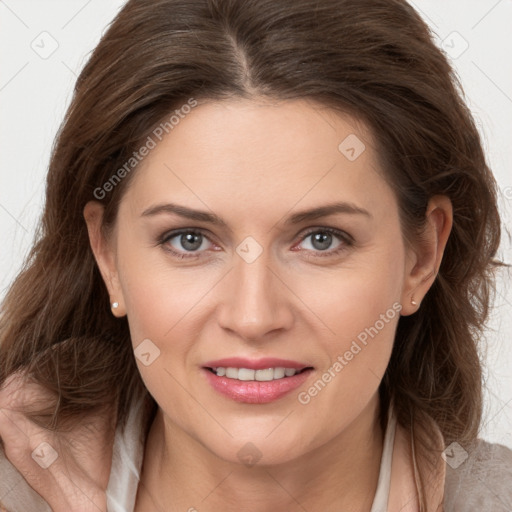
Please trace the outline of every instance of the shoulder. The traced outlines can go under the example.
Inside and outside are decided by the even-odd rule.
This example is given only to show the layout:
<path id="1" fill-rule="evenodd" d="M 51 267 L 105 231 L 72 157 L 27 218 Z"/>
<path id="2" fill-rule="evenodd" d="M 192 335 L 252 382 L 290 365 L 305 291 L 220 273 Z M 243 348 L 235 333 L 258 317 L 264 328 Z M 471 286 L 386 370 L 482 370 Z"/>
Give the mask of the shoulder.
<path id="1" fill-rule="evenodd" d="M 471 446 L 464 448 L 457 443 L 453 443 L 445 450 L 446 464 L 445 497 L 445 512 L 472 512 L 476 510 L 484 510 L 488 512 L 510 512 L 512 508 L 512 450 L 504 445 L 487 442 L 478 438 Z"/>

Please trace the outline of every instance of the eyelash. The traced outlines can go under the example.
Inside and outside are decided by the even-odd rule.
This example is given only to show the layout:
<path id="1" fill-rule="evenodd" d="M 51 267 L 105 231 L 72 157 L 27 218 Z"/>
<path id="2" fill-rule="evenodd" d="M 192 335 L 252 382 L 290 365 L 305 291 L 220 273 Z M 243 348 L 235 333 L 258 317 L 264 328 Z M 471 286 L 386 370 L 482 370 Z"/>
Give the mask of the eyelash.
<path id="1" fill-rule="evenodd" d="M 321 228 L 312 228 L 303 235 L 299 242 L 301 243 L 312 234 L 321 233 L 328 233 L 334 235 L 339 238 L 342 242 L 338 248 L 328 251 L 312 251 L 316 255 L 313 257 L 333 257 L 347 250 L 353 246 L 354 242 L 353 238 L 345 232 L 329 227 L 323 227 Z M 186 228 L 178 230 L 164 233 L 158 240 L 158 244 L 162 246 L 164 250 L 170 253 L 175 257 L 179 259 L 193 258 L 197 258 L 197 254 L 202 254 L 197 252 L 187 253 L 180 253 L 164 245 L 172 239 L 183 234 L 199 234 L 203 236 L 211 242 L 211 240 L 203 230 L 199 229 L 190 229 Z"/>

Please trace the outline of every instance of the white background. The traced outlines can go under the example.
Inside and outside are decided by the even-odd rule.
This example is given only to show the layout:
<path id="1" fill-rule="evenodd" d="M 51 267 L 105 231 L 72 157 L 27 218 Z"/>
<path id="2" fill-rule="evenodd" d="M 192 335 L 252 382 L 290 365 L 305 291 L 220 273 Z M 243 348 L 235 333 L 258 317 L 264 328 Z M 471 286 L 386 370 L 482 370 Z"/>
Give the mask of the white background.
<path id="1" fill-rule="evenodd" d="M 124 2 L 120 0 L 0 0 L 0 21 L 2 28 L 0 35 L 0 106 L 1 110 L 0 143 L 0 301 L 19 269 L 31 243 L 43 205 L 44 183 L 52 142 L 69 103 L 74 82 L 88 55 L 95 46 L 107 26 Z M 499 183 L 501 192 L 500 203 L 504 227 L 510 231 L 512 215 L 512 174 L 509 167 L 512 160 L 512 58 L 512 0 L 414 0 L 413 4 L 434 31 L 439 45 L 446 50 L 462 82 L 468 102 L 482 134 L 489 162 Z M 512 446 L 512 294 L 509 274 L 501 271 L 497 298 L 484 345 L 487 349 L 485 419 L 481 436 L 488 440 Z M 505 231 L 499 257 L 512 264 L 512 243 Z"/>

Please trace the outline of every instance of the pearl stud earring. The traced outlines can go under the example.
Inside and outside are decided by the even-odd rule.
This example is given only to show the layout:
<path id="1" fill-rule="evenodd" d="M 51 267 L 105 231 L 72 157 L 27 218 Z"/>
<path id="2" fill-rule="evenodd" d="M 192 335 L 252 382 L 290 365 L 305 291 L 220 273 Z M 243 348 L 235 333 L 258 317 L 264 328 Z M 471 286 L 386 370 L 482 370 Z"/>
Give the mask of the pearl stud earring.
<path id="1" fill-rule="evenodd" d="M 415 302 L 412 296 L 411 298 L 411 304 L 414 306 L 418 305 L 417 304 L 416 300 Z"/>
<path id="2" fill-rule="evenodd" d="M 114 309 L 118 308 L 119 304 L 118 302 L 113 302 L 111 306 Z"/>

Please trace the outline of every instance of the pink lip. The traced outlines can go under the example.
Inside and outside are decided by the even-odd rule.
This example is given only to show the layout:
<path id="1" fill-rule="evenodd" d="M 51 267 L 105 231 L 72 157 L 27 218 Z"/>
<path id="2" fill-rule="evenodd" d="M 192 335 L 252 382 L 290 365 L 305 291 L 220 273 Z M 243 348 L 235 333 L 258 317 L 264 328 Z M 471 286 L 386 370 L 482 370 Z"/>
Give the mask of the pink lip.
<path id="1" fill-rule="evenodd" d="M 299 371 L 303 369 L 312 366 L 307 364 L 295 361 L 276 358 L 262 358 L 257 360 L 253 360 L 237 357 L 233 357 L 206 362 L 202 367 L 209 368 L 225 367 L 254 369 L 255 370 L 279 367 L 292 368 Z"/>
<path id="2" fill-rule="evenodd" d="M 277 400 L 302 385 L 309 377 L 313 369 L 307 369 L 300 373 L 293 376 L 271 381 L 242 381 L 225 377 L 220 377 L 206 368 L 202 368 L 202 372 L 209 383 L 215 391 L 237 402 L 252 404 L 262 404 L 271 402 Z"/>

